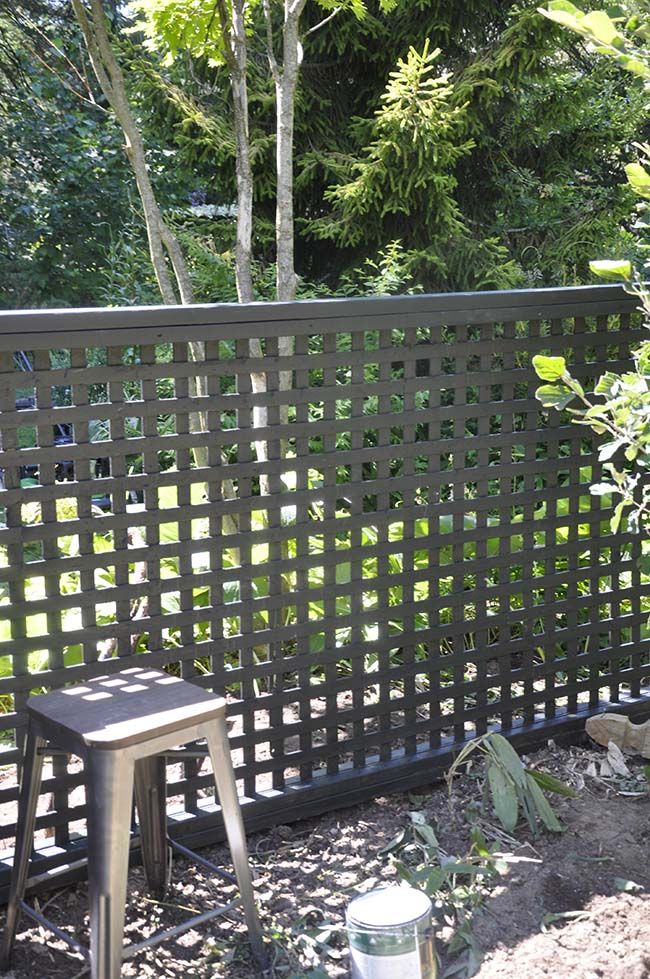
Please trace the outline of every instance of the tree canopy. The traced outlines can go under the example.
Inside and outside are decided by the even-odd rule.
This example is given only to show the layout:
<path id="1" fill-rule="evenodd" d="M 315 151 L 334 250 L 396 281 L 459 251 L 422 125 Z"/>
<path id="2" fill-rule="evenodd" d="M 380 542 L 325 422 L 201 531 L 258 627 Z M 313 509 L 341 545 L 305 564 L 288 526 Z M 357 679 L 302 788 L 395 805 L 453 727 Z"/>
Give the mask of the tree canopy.
<path id="1" fill-rule="evenodd" d="M 630 227 L 634 196 L 624 177 L 633 142 L 648 136 L 644 92 L 625 83 L 615 62 L 589 57 L 585 39 L 538 15 L 536 0 L 509 4 L 488 0 L 405 0 L 335 3 L 307 1 L 301 18 L 293 143 L 295 255 L 299 295 L 569 284 L 590 281 L 589 261 L 595 256 L 634 258 L 637 246 Z M 0 302 L 5 307 L 157 302 L 139 200 L 117 126 L 92 73 L 78 28 L 66 4 L 42 6 L 39 0 L 0 3 L 0 270 Z M 198 0 L 145 0 L 137 8 L 105 7 L 135 120 L 142 134 L 149 174 L 162 214 L 184 249 L 197 301 L 235 300 L 236 148 L 232 81 L 223 51 L 223 28 L 210 20 L 218 6 Z M 244 5 L 246 16 L 248 111 L 253 221 L 251 238 L 252 288 L 258 299 L 275 295 L 276 102 L 263 1 Z M 277 50 L 283 3 L 268 0 Z"/>

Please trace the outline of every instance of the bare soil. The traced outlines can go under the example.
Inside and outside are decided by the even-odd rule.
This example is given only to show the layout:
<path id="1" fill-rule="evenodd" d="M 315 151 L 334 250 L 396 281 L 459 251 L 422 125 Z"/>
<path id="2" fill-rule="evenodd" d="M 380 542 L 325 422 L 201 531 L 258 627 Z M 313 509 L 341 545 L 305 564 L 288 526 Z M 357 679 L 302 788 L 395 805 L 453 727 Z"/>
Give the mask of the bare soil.
<path id="1" fill-rule="evenodd" d="M 481 979 L 562 979 L 650 979 L 650 795 L 620 795 L 628 787 L 593 774 L 605 752 L 594 747 L 560 748 L 553 746 L 529 758 L 529 763 L 571 782 L 580 792 L 576 799 L 552 797 L 554 809 L 566 827 L 565 833 L 534 838 L 521 828 L 511 852 L 522 859 L 477 892 L 469 918 L 473 938 L 483 957 L 474 974 Z M 469 851 L 468 809 L 481 795 L 480 767 L 458 780 L 451 801 L 441 783 L 407 794 L 397 794 L 313 820 L 276 828 L 249 840 L 262 917 L 272 963 L 265 975 L 269 979 L 344 977 L 349 974 L 343 919 L 346 904 L 360 891 L 397 879 L 393 861 L 378 852 L 407 824 L 413 808 L 425 813 L 446 852 L 461 857 Z M 218 979 L 261 979 L 262 973 L 250 957 L 241 920 L 233 916 L 146 951 L 124 964 L 123 977 L 194 977 Z M 171 890 L 163 906 L 147 897 L 140 869 L 131 871 L 127 933 L 128 941 L 139 941 L 161 927 L 179 923 L 189 911 L 200 912 L 232 894 L 232 889 L 182 860 L 176 860 Z M 64 952 L 64 944 L 23 919 L 10 979 L 70 979 L 87 975 L 81 960 Z M 60 925 L 85 941 L 87 926 L 87 888 L 83 885 L 41 896 L 40 907 Z M 438 922 L 441 975 L 467 976 L 462 957 L 446 953 L 451 928 L 441 917 Z M 227 851 L 218 846 L 205 854 L 227 866 Z M 635 775 L 644 769 L 640 759 L 627 762 Z"/>

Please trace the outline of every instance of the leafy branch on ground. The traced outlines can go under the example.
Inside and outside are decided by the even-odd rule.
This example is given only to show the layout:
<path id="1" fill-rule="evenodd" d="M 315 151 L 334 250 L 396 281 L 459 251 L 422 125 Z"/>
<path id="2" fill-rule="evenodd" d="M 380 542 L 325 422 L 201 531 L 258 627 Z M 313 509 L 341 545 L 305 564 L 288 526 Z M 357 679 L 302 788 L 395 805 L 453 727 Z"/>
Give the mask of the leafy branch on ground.
<path id="1" fill-rule="evenodd" d="M 536 861 L 534 857 L 515 854 L 518 843 L 510 834 L 516 829 L 521 814 L 525 815 L 534 836 L 543 828 L 556 833 L 563 829 L 544 793 L 548 791 L 570 796 L 577 795 L 573 789 L 549 774 L 525 768 L 516 752 L 504 737 L 495 732 L 470 741 L 458 755 L 446 776 L 451 795 L 455 776 L 463 766 L 471 765 L 476 754 L 483 756 L 485 763 L 485 779 L 481 803 L 467 803 L 464 813 L 465 822 L 471 826 L 469 851 L 461 857 L 446 852 L 441 845 L 435 829 L 420 809 L 409 812 L 410 821 L 379 853 L 391 859 L 396 872 L 407 883 L 424 891 L 432 899 L 440 937 L 449 963 L 444 976 L 473 976 L 481 961 L 481 952 L 472 933 L 472 917 L 477 908 L 481 907 L 494 884 L 514 863 Z M 490 822 L 489 800 L 502 830 Z"/>
<path id="2" fill-rule="evenodd" d="M 450 791 L 454 777 L 462 766 L 466 765 L 477 752 L 484 756 L 486 775 L 483 796 L 483 808 L 490 798 L 495 815 L 507 832 L 513 832 L 523 813 L 534 836 L 538 834 L 540 826 L 552 832 L 562 832 L 563 828 L 545 795 L 545 791 L 573 797 L 577 794 L 572 788 L 549 774 L 526 768 L 510 743 L 500 734 L 493 732 L 472 740 L 461 750 L 447 773 L 446 778 Z"/>
<path id="3" fill-rule="evenodd" d="M 451 800 L 455 778 L 462 768 L 472 769 L 479 756 L 485 767 L 476 769 L 484 780 L 476 798 L 467 800 L 463 804 L 462 821 L 469 830 L 468 844 L 460 855 L 448 852 L 441 843 L 437 829 L 423 808 L 425 796 L 410 796 L 414 807 L 408 814 L 408 821 L 376 855 L 388 860 L 396 875 L 409 885 L 424 891 L 432 899 L 438 947 L 447 962 L 442 978 L 466 979 L 475 974 L 481 963 L 482 952 L 473 934 L 472 925 L 475 912 L 482 907 L 493 888 L 515 863 L 540 862 L 533 850 L 526 854 L 520 853 L 521 843 L 513 835 L 523 814 L 534 837 L 543 829 L 558 833 L 563 829 L 544 793 L 550 792 L 573 797 L 578 793 L 551 774 L 526 768 L 510 743 L 499 733 L 491 733 L 469 741 L 456 758 L 446 776 Z M 324 961 L 341 959 L 346 927 L 341 923 L 325 921 L 320 913 L 304 915 L 289 928 L 274 936 L 274 944 L 292 961 L 310 962 L 307 971 L 290 973 L 289 979 L 322 979 Z"/>
<path id="4" fill-rule="evenodd" d="M 410 822 L 379 853 L 391 859 L 396 873 L 407 883 L 424 891 L 432 899 L 437 926 L 437 934 L 451 963 L 445 975 L 472 976 L 481 962 L 481 951 L 472 934 L 471 926 L 472 916 L 489 892 L 488 884 L 507 870 L 509 855 L 500 853 L 495 844 L 489 845 L 480 827 L 472 828 L 470 852 L 461 857 L 447 853 L 441 846 L 434 828 L 423 811 L 415 810 L 409 813 Z"/>

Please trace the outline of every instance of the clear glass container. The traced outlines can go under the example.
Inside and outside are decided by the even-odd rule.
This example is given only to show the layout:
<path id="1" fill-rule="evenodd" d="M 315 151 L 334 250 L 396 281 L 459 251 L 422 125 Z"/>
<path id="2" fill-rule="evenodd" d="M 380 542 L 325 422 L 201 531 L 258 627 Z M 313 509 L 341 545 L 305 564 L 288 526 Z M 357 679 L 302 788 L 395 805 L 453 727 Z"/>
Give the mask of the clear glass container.
<path id="1" fill-rule="evenodd" d="M 371 891 L 354 899 L 346 911 L 346 922 L 349 940 L 352 979 L 437 979 L 437 960 L 432 923 L 432 908 L 430 899 L 421 891 L 411 887 L 392 886 Z"/>

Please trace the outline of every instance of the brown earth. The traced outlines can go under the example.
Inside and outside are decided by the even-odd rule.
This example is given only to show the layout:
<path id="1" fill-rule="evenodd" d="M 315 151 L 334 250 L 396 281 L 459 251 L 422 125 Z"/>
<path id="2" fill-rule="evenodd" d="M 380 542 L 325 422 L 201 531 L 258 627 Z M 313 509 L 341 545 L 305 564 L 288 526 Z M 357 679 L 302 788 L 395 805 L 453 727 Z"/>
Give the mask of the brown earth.
<path id="1" fill-rule="evenodd" d="M 602 979 L 650 979 L 650 795 L 630 796 L 618 794 L 630 785 L 600 778 L 589 765 L 603 756 L 601 749 L 551 747 L 529 759 L 530 763 L 569 781 L 580 791 L 577 799 L 553 797 L 554 808 L 567 828 L 563 834 L 531 838 L 528 831 L 518 830 L 510 852 L 522 861 L 510 865 L 509 872 L 477 890 L 470 931 L 484 958 L 474 974 L 480 979 Z M 417 794 L 397 794 L 313 820 L 282 827 L 250 838 L 251 857 L 272 964 L 267 979 L 342 977 L 348 975 L 347 953 L 342 924 L 345 906 L 357 892 L 396 878 L 391 859 L 378 853 L 410 821 L 408 813 L 416 808 L 425 814 L 446 853 L 462 857 L 469 849 L 469 828 L 465 814 L 480 795 L 480 767 L 459 780 L 450 803 L 444 784 L 421 788 Z M 235 919 L 192 931 L 125 964 L 123 977 L 200 977 L 204 979 L 260 979 L 262 973 L 250 960 L 242 924 Z M 160 927 L 179 923 L 188 911 L 201 912 L 229 893 L 229 887 L 213 882 L 205 872 L 177 860 L 171 892 L 163 906 L 147 898 L 140 870 L 132 870 L 127 938 L 138 941 Z M 82 962 L 62 952 L 64 945 L 34 926 L 20 931 L 12 979 L 71 979 L 87 975 Z M 83 938 L 87 925 L 85 884 L 43 896 L 39 906 L 61 926 Z M 444 920 L 439 922 L 439 943 L 442 955 L 441 975 L 467 976 L 466 958 L 444 953 L 450 930 Z M 207 852 L 217 862 L 227 859 L 222 847 Z M 641 764 L 629 763 L 635 775 L 643 770 Z"/>

